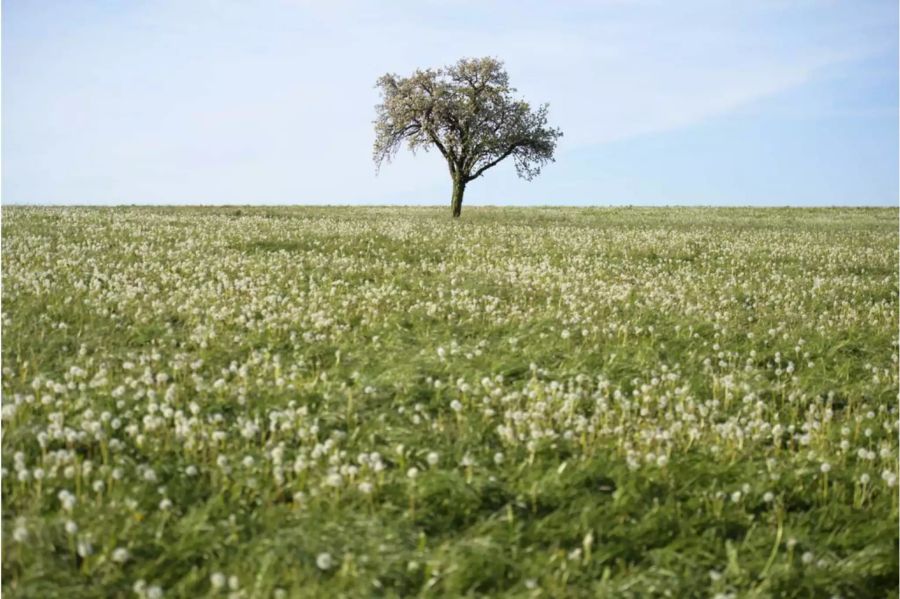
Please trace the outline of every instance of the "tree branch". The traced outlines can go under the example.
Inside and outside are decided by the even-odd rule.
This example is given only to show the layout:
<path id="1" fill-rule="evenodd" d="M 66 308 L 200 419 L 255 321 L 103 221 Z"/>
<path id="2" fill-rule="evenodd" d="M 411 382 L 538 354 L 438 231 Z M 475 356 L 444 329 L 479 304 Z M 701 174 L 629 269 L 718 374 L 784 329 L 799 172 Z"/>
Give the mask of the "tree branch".
<path id="1" fill-rule="evenodd" d="M 468 177 L 468 180 L 472 180 L 479 177 L 487 170 L 495 166 L 514 152 L 518 148 L 524 145 L 522 142 L 518 142 L 513 144 L 497 158 L 489 162 L 476 171 L 474 175 Z"/>

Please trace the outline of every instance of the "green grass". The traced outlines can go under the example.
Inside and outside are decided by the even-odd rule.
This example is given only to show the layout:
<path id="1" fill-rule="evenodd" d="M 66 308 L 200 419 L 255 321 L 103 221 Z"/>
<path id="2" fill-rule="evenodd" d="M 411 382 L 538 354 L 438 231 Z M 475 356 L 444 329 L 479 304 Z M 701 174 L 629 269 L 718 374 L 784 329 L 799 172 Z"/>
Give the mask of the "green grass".
<path id="1" fill-rule="evenodd" d="M 444 208 L 2 208 L 3 593 L 12 597 L 311 597 L 490 596 L 513 597 L 896 597 L 898 577 L 898 211 L 894 209 L 466 208 L 461 222 L 451 222 Z"/>

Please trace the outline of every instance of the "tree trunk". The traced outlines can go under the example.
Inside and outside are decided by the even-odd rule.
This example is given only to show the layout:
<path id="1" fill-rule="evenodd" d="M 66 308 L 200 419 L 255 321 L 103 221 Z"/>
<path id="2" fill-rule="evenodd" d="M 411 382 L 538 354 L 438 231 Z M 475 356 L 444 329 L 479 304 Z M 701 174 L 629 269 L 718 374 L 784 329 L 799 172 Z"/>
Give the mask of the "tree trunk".
<path id="1" fill-rule="evenodd" d="M 454 178 L 453 183 L 453 188 L 451 204 L 452 218 L 458 218 L 461 213 L 462 202 L 465 189 L 465 183 L 462 179 Z"/>

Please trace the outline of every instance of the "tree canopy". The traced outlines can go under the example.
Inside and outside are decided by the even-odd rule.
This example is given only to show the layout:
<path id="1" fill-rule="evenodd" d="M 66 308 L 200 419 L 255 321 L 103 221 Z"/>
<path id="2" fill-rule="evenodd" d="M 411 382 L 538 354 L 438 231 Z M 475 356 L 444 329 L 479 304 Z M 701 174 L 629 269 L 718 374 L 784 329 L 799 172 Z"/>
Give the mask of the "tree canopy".
<path id="1" fill-rule="evenodd" d="M 529 181 L 538 175 L 545 164 L 553 161 L 553 155 L 561 130 L 548 126 L 548 105 L 544 104 L 534 109 L 526 102 L 515 98 L 502 62 L 489 58 L 463 59 L 453 65 L 438 69 L 417 70 L 408 78 L 386 73 L 376 83 L 382 94 L 382 103 L 376 107 L 374 158 L 377 167 L 390 161 L 405 141 L 409 150 L 436 148 L 446 160 L 453 181 L 452 214 L 459 217 L 465 185 L 506 159 L 512 158 L 519 176 Z"/>

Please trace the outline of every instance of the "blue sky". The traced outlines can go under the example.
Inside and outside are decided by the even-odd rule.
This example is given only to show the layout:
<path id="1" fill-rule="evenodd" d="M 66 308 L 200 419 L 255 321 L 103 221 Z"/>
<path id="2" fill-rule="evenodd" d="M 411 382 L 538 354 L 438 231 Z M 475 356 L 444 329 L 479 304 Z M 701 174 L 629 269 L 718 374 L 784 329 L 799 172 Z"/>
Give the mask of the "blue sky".
<path id="1" fill-rule="evenodd" d="M 466 204 L 547 204 L 898 205 L 898 9 L 896 0 L 733 0 L 576 0 L 571 2 L 410 0 L 378 3 L 359 0 L 160 0 L 60 1 L 3 0 L 2 7 L 2 202 L 7 203 L 120 204 L 141 203 L 381 203 L 446 204 L 451 184 L 438 154 L 401 155 L 376 176 L 371 157 L 376 77 L 388 71 L 404 75 L 419 67 L 444 65 L 466 55 L 501 57 L 522 97 L 534 103 L 550 102 L 551 121 L 565 131 L 554 162 L 532 183 L 517 179 L 512 164 L 502 164 L 467 188 Z"/>

